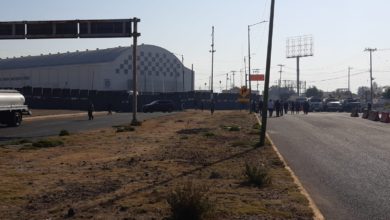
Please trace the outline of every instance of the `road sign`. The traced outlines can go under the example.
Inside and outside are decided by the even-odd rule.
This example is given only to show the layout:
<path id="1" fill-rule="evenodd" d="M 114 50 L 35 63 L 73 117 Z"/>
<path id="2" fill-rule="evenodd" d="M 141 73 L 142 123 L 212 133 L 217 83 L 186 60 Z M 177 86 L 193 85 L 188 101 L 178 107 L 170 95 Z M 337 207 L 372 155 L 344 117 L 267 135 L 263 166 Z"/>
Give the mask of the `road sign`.
<path id="1" fill-rule="evenodd" d="M 23 22 L 0 22 L 0 39 L 24 39 L 25 37 L 25 23 Z"/>
<path id="2" fill-rule="evenodd" d="M 78 25 L 77 21 L 34 21 L 30 22 L 26 22 L 26 32 L 27 30 L 26 37 L 28 39 L 38 39 L 61 38 L 77 38 L 78 36 Z"/>
<path id="3" fill-rule="evenodd" d="M 250 90 L 245 86 L 241 87 L 238 100 L 237 101 L 241 103 L 249 103 Z"/>
<path id="4" fill-rule="evenodd" d="M 246 86 L 242 86 L 240 90 L 240 97 L 245 98 L 248 96 L 249 96 L 250 92 L 248 88 Z"/>
<path id="5" fill-rule="evenodd" d="M 252 74 L 251 73 L 250 78 L 249 80 L 252 81 L 264 81 L 265 77 L 264 78 L 264 74 Z"/>
<path id="6" fill-rule="evenodd" d="M 105 38 L 134 37 L 132 31 L 132 23 L 139 22 L 139 19 L 136 20 L 132 19 L 107 19 L 105 20 L 70 20 L 48 21 L 27 21 L 5 22 L 0 22 L 0 39 L 38 39 L 61 38 Z M 137 32 L 137 38 L 139 35 Z"/>
<path id="7" fill-rule="evenodd" d="M 131 37 L 132 30 L 131 29 L 131 24 L 132 20 L 86 20 L 84 21 L 80 21 L 80 32 L 79 34 L 80 38 L 90 38 L 111 37 Z"/>

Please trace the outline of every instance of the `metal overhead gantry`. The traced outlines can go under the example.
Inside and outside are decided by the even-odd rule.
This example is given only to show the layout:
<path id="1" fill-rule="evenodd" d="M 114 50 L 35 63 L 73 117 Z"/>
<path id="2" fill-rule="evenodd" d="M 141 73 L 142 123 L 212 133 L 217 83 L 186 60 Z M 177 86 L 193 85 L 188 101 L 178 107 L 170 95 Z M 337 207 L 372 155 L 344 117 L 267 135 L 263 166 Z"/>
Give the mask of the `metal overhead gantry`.
<path id="1" fill-rule="evenodd" d="M 0 22 L 0 40 L 29 39 L 53 39 L 76 38 L 117 38 L 128 37 L 133 38 L 133 63 L 132 67 L 133 75 L 133 118 L 131 124 L 134 125 L 139 125 L 136 115 L 137 113 L 137 96 L 138 92 L 137 85 L 137 40 L 140 35 L 137 25 L 141 20 L 137 18 L 131 19 L 116 19 L 94 20 L 62 20 L 40 21 L 16 21 Z"/>

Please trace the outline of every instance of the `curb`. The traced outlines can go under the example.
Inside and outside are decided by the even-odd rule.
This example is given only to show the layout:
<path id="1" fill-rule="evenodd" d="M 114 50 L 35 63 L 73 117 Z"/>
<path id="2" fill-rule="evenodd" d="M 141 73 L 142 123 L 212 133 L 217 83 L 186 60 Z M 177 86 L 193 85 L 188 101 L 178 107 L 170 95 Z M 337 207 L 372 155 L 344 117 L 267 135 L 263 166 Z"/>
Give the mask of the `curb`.
<path id="1" fill-rule="evenodd" d="M 23 117 L 23 121 L 32 121 L 48 119 L 59 118 L 77 117 L 80 116 L 87 116 L 87 113 L 71 113 L 69 114 L 61 114 L 53 115 L 39 116 L 35 116 L 24 118 Z M 107 112 L 95 112 L 94 115 L 103 115 L 107 114 Z M 114 112 L 113 114 L 115 114 Z"/>
<path id="2" fill-rule="evenodd" d="M 280 160 L 284 163 L 285 167 L 289 172 L 293 179 L 295 184 L 297 184 L 298 187 L 300 191 L 306 198 L 309 202 L 309 206 L 312 210 L 314 214 L 313 219 L 318 220 L 325 220 L 324 216 L 323 215 L 317 206 L 314 201 L 309 194 L 293 171 L 288 165 L 284 158 L 279 151 L 269 135 L 267 132 L 266 136 L 270 142 L 272 147 L 278 156 Z M 261 122 L 257 114 L 255 114 L 255 116 L 259 124 L 261 124 Z"/>

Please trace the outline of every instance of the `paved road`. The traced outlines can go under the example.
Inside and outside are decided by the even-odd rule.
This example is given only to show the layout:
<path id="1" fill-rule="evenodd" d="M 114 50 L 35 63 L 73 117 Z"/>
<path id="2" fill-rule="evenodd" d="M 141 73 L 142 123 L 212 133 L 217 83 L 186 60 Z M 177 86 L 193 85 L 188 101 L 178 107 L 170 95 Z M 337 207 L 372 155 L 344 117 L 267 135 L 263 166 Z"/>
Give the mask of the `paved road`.
<path id="1" fill-rule="evenodd" d="M 132 113 L 116 113 L 118 114 L 108 115 L 95 116 L 95 119 L 91 121 L 87 120 L 87 116 L 68 117 L 66 118 L 63 117 L 47 119 L 42 119 L 30 121 L 24 121 L 20 127 L 13 128 L 3 127 L 5 126 L 0 127 L 0 141 L 6 141 L 19 138 L 36 138 L 55 135 L 59 134 L 60 130 L 65 129 L 72 133 L 95 129 L 103 128 L 121 124 L 130 123 L 132 119 Z M 149 118 L 158 117 L 162 115 L 167 115 L 162 113 L 137 113 L 137 120 L 144 120 Z"/>
<path id="2" fill-rule="evenodd" d="M 327 219 L 335 220 L 340 219 L 366 220 L 371 219 L 390 219 L 390 124 L 374 122 L 359 118 L 351 118 L 347 114 L 335 113 L 314 113 L 307 115 L 290 115 L 280 118 L 270 118 L 269 123 L 269 134 L 288 163 L 297 175 Z"/>

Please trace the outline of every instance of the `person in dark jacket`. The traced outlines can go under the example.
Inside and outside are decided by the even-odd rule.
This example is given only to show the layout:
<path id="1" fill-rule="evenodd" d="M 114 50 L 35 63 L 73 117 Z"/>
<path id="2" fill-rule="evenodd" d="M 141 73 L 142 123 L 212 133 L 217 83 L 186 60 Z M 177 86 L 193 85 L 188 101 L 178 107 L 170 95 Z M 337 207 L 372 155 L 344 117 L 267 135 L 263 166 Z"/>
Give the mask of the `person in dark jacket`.
<path id="1" fill-rule="evenodd" d="M 298 114 L 300 113 L 301 104 L 297 101 L 295 103 L 295 113 Z"/>
<path id="2" fill-rule="evenodd" d="M 260 99 L 258 104 L 259 112 L 260 116 L 262 116 L 263 104 L 263 100 Z"/>
<path id="3" fill-rule="evenodd" d="M 92 102 L 91 101 L 88 107 L 88 114 L 89 120 L 93 120 L 94 118 L 93 114 L 94 110 L 94 106 Z"/>
<path id="4" fill-rule="evenodd" d="M 280 116 L 284 116 L 283 115 L 284 109 L 283 111 L 284 105 L 284 103 L 281 99 L 280 104 Z"/>
<path id="5" fill-rule="evenodd" d="M 305 101 L 303 104 L 303 108 L 304 114 L 308 114 L 310 106 L 308 101 Z"/>
<path id="6" fill-rule="evenodd" d="M 289 105 L 288 101 L 286 101 L 283 103 L 284 113 L 287 114 L 288 112 Z"/>
<path id="7" fill-rule="evenodd" d="M 268 106 L 269 116 L 271 118 L 273 114 L 274 108 L 274 103 L 271 98 L 268 102 Z"/>
<path id="8" fill-rule="evenodd" d="M 279 117 L 280 115 L 280 109 L 281 107 L 280 102 L 281 101 L 277 100 L 276 99 L 275 104 L 276 117 Z"/>
<path id="9" fill-rule="evenodd" d="M 291 114 L 294 114 L 295 110 L 295 104 L 292 100 L 290 103 L 290 108 Z"/>

